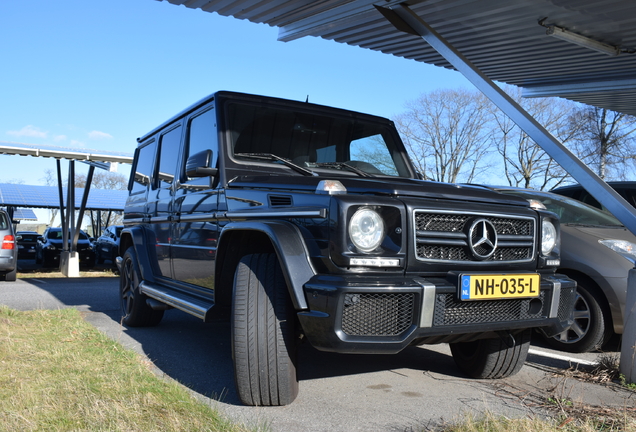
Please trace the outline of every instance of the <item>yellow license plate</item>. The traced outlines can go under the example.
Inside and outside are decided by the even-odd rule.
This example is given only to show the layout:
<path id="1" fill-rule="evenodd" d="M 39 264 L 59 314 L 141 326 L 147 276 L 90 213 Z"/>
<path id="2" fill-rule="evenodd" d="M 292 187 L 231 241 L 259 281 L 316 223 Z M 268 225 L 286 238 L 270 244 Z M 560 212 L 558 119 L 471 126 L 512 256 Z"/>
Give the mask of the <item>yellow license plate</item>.
<path id="1" fill-rule="evenodd" d="M 462 274 L 460 277 L 460 300 L 466 300 L 508 299 L 538 297 L 540 288 L 540 276 L 537 274 L 528 273 L 526 274 Z"/>

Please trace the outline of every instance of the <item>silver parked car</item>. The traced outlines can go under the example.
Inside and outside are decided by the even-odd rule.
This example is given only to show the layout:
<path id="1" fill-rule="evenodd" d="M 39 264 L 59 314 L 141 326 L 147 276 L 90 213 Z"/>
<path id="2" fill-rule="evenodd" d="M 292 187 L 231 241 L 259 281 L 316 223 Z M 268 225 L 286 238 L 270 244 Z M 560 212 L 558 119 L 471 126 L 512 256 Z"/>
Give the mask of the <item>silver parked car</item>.
<path id="1" fill-rule="evenodd" d="M 585 352 L 599 349 L 615 334 L 622 334 L 628 271 L 635 266 L 630 260 L 636 253 L 636 236 L 629 231 L 611 214 L 568 197 L 548 192 L 509 188 L 494 188 L 501 192 L 525 197 L 534 205 L 545 208 L 559 215 L 561 224 L 561 265 L 557 272 L 564 274 L 577 281 L 577 296 L 574 315 L 574 324 L 565 331 L 553 338 L 547 340 L 548 344 L 557 349 L 572 352 Z"/>
<path id="2" fill-rule="evenodd" d="M 0 210 L 0 238 L 1 242 L 0 251 L 0 280 L 11 281 L 16 281 L 17 265 L 17 255 L 18 251 L 16 243 L 16 239 L 13 226 L 7 212 L 3 210 Z"/>

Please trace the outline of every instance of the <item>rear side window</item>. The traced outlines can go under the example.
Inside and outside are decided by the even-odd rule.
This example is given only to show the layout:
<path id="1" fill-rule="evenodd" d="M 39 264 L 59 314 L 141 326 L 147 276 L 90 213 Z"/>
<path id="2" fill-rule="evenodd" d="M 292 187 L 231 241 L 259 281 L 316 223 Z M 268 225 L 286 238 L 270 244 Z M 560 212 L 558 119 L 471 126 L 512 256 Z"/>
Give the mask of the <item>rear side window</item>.
<path id="1" fill-rule="evenodd" d="M 151 184 L 156 147 L 156 141 L 153 141 L 148 144 L 140 148 L 138 154 L 138 158 L 135 165 L 133 183 L 131 193 L 138 193 L 146 190 L 147 186 Z"/>
<path id="2" fill-rule="evenodd" d="M 8 219 L 4 213 L 0 213 L 0 229 L 5 230 L 9 228 Z"/>
<path id="3" fill-rule="evenodd" d="M 160 147 L 159 166 L 158 171 L 159 187 L 167 187 L 174 181 L 175 171 L 176 170 L 181 138 L 181 127 L 179 126 L 161 136 Z"/>

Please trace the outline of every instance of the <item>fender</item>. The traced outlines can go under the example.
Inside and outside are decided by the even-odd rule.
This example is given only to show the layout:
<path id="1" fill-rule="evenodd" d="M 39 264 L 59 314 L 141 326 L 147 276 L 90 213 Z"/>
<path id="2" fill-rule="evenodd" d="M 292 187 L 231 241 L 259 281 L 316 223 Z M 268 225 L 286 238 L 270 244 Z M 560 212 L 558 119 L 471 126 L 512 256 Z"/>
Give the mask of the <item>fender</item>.
<path id="1" fill-rule="evenodd" d="M 274 248 L 290 293 L 294 307 L 298 310 L 308 309 L 303 289 L 304 284 L 317 274 L 309 260 L 309 252 L 303 240 L 300 230 L 294 224 L 284 221 L 247 221 L 245 222 L 233 222 L 226 225 L 220 235 L 218 244 L 220 250 L 228 232 L 237 231 L 257 231 L 268 236 Z"/>
<path id="2" fill-rule="evenodd" d="M 148 257 L 156 257 L 156 255 L 151 255 L 148 251 L 147 245 L 152 243 L 148 243 L 148 239 L 147 230 L 140 226 L 125 227 L 122 231 L 120 243 L 119 257 L 123 257 L 128 247 L 133 246 L 135 250 L 141 276 L 144 281 L 153 282 L 155 281 L 153 274 L 153 265 Z M 144 253 L 139 252 L 144 249 Z M 119 262 L 118 263 L 118 267 L 120 267 Z"/>

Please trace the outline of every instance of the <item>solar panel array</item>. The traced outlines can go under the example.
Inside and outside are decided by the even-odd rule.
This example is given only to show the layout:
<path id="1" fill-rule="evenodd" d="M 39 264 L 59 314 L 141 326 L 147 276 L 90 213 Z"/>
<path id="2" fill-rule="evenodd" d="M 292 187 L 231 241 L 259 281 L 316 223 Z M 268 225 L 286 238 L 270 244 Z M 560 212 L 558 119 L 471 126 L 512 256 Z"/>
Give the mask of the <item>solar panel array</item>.
<path id="1" fill-rule="evenodd" d="M 33 208 L 59 208 L 60 204 L 58 188 L 50 186 L 40 186 L 16 184 L 0 184 L 0 206 L 9 206 Z M 90 190 L 86 207 L 87 210 L 108 210 L 119 211 L 123 210 L 128 194 L 128 190 L 113 190 L 93 189 Z M 75 209 L 81 205 L 84 188 L 75 188 Z M 63 201 L 66 206 L 66 195 L 67 189 L 63 187 Z"/>
<path id="2" fill-rule="evenodd" d="M 24 208 L 18 208 L 14 210 L 13 219 L 14 220 L 18 220 L 22 221 L 27 220 L 32 220 L 37 221 L 38 219 L 36 215 L 33 210 Z"/>

